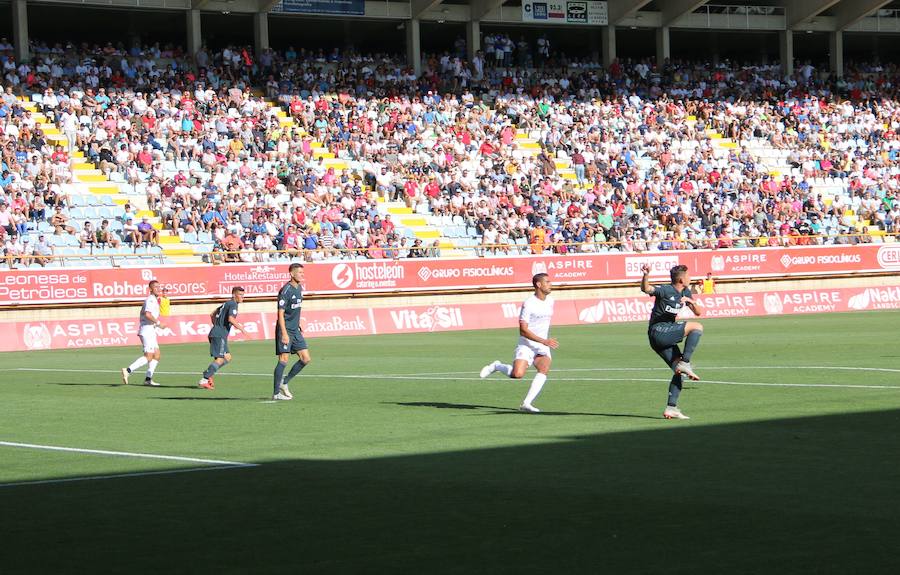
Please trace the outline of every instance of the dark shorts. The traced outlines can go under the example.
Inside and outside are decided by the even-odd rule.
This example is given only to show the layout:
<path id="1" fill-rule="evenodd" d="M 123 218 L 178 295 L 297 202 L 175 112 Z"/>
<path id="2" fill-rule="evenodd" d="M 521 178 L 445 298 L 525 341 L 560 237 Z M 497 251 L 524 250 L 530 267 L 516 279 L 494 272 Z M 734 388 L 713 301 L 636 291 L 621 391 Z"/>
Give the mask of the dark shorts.
<path id="1" fill-rule="evenodd" d="M 302 350 L 308 349 L 307 343 L 301 332 L 289 332 L 288 333 L 290 340 L 289 344 L 283 344 L 280 334 L 275 339 L 276 347 L 276 355 L 287 353 L 295 353 Z"/>
<path id="2" fill-rule="evenodd" d="M 655 324 L 648 329 L 648 336 L 651 348 L 657 351 L 675 346 L 685 338 L 685 322 L 661 322 Z"/>
<path id="3" fill-rule="evenodd" d="M 229 351 L 227 338 L 221 337 L 208 336 L 210 347 L 210 355 L 214 358 L 223 358 Z"/>

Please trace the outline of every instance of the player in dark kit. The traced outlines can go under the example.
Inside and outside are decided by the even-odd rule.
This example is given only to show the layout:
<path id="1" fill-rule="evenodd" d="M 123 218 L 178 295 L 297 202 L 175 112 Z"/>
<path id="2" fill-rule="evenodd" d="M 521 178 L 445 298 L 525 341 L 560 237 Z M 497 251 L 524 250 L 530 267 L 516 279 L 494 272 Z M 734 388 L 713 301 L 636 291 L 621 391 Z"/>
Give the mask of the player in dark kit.
<path id="1" fill-rule="evenodd" d="M 289 382 L 305 367 L 312 361 L 306 341 L 302 334 L 299 323 L 303 296 L 300 283 L 304 276 L 303 265 L 299 263 L 292 263 L 289 267 L 290 280 L 281 289 L 278 295 L 277 322 L 275 328 L 275 334 L 276 354 L 279 358 L 274 371 L 274 381 L 273 400 L 291 400 L 293 397 L 289 389 Z M 284 373 L 289 357 L 293 353 L 297 354 L 298 360 L 291 368 L 286 377 Z"/>
<path id="2" fill-rule="evenodd" d="M 243 333 L 244 329 L 243 325 L 237 321 L 238 307 L 244 297 L 244 288 L 235 286 L 232 290 L 232 298 L 218 307 L 209 315 L 213 326 L 208 336 L 210 347 L 210 355 L 214 360 L 203 373 L 197 386 L 207 389 L 214 389 L 214 382 L 213 377 L 217 371 L 226 365 L 231 361 L 231 355 L 228 348 L 228 338 L 232 326 Z"/>
<path id="3" fill-rule="evenodd" d="M 682 389 L 683 375 L 695 381 L 701 379 L 694 372 L 690 363 L 692 355 L 698 344 L 704 328 L 698 321 L 677 322 L 677 315 L 685 305 L 697 316 L 701 315 L 700 307 L 692 298 L 688 268 L 681 264 L 670 269 L 671 284 L 651 287 L 649 280 L 650 266 L 645 264 L 642 268 L 643 274 L 641 285 L 641 290 L 655 299 L 649 322 L 648 335 L 651 347 L 666 363 L 674 372 L 669 387 L 667 406 L 663 414 L 666 419 L 690 419 L 677 408 L 678 398 Z M 686 338 L 683 353 L 677 344 Z"/>

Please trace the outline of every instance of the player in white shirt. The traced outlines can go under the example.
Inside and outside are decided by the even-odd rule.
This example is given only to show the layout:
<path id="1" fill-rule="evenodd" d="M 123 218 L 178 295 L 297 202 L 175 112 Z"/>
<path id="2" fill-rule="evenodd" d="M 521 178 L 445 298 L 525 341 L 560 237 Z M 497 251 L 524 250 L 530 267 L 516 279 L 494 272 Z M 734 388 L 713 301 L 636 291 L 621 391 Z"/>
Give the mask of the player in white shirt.
<path id="1" fill-rule="evenodd" d="M 153 380 L 153 375 L 161 356 L 156 329 L 164 327 L 160 320 L 160 299 L 161 287 L 158 281 L 153 280 L 148 285 L 149 294 L 145 300 L 141 309 L 139 334 L 143 347 L 143 355 L 135 360 L 130 366 L 121 370 L 123 384 L 127 385 L 131 373 L 144 365 L 148 365 L 145 378 L 144 385 L 157 387 L 160 385 Z"/>
<path id="2" fill-rule="evenodd" d="M 554 301 L 550 294 L 552 290 L 551 281 L 546 273 L 540 273 L 533 276 L 532 282 L 536 292 L 523 303 L 519 318 L 519 330 L 520 334 L 513 365 L 504 364 L 496 360 L 482 368 L 480 377 L 485 378 L 497 371 L 515 380 L 523 377 L 529 366 L 533 364 L 537 371 L 526 396 L 519 410 L 537 414 L 539 409 L 533 406 L 533 402 L 540 392 L 546 380 L 552 361 L 551 350 L 559 347 L 556 339 L 548 336 L 554 308 Z"/>

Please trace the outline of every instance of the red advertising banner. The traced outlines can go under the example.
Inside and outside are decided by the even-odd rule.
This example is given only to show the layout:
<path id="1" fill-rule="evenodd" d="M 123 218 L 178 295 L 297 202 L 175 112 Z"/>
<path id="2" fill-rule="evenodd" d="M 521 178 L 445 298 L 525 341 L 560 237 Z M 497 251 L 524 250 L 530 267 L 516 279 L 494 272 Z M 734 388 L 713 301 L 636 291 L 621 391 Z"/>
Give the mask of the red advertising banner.
<path id="1" fill-rule="evenodd" d="M 673 265 L 686 264 L 695 278 L 710 272 L 719 278 L 774 277 L 798 275 L 823 275 L 859 272 L 900 271 L 900 244 L 683 251 L 677 252 L 580 254 L 447 259 L 367 260 L 312 263 L 306 266 L 305 291 L 312 294 L 344 294 L 515 287 L 529 287 L 532 275 L 547 272 L 556 285 L 594 285 L 638 281 L 643 264 L 650 265 L 654 279 L 663 279 Z M 17 304 L 140 301 L 145 295 L 147 282 L 158 279 L 175 299 L 228 297 L 233 286 L 242 285 L 249 295 L 275 295 L 287 278 L 287 263 L 187 266 L 154 266 L 131 268 L 16 270 L 0 272 L 0 306 Z"/>
<path id="2" fill-rule="evenodd" d="M 495 328 L 516 328 L 519 307 L 516 303 L 484 303 L 318 311 L 304 310 L 301 325 L 306 336 L 312 339 L 319 337 L 405 333 L 423 333 Z M 885 287 L 831 288 L 698 296 L 705 318 L 758 316 L 891 309 L 900 309 L 900 284 Z M 0 351 L 107 347 L 114 346 L 139 345 L 137 319 L 122 318 L 0 323 Z M 637 293 L 632 297 L 556 301 L 553 325 L 571 325 L 647 321 L 653 299 Z M 161 345 L 205 341 L 210 328 L 208 315 L 199 315 L 164 317 L 166 328 L 158 330 Z M 239 315 L 248 333 L 232 335 L 232 341 L 265 339 L 273 337 L 275 314 L 255 312 Z"/>

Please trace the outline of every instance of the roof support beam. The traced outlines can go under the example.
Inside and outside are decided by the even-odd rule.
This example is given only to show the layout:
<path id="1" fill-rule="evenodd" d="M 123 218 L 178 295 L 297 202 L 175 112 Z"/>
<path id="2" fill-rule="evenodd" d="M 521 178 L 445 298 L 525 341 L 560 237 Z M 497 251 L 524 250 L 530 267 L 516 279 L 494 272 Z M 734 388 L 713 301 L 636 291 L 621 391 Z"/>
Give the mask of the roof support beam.
<path id="1" fill-rule="evenodd" d="M 609 24 L 614 25 L 626 18 L 633 15 L 652 0 L 610 0 L 608 3 L 608 8 Z"/>
<path id="2" fill-rule="evenodd" d="M 799 25 L 820 14 L 841 0 L 791 0 L 782 4 L 786 11 L 788 29 L 794 29 Z"/>
<path id="3" fill-rule="evenodd" d="M 692 12 L 701 6 L 707 3 L 705 0 L 670 0 L 662 4 L 662 26 L 670 26 L 676 21 L 682 17 Z"/>
<path id="4" fill-rule="evenodd" d="M 490 12 L 502 6 L 505 0 L 471 0 L 470 5 L 470 20 L 480 20 Z"/>
<path id="5" fill-rule="evenodd" d="M 855 0 L 851 2 L 845 0 L 836 7 L 835 12 L 836 26 L 837 30 L 843 30 L 888 4 L 892 0 Z"/>
<path id="6" fill-rule="evenodd" d="M 191 9 L 195 10 L 199 10 L 206 6 L 210 1 L 211 0 L 192 0 L 191 5 Z"/>
<path id="7" fill-rule="evenodd" d="M 443 0 L 411 0 L 410 7 L 412 18 L 418 18 L 425 12 L 434 9 L 441 4 L 442 4 Z"/>

